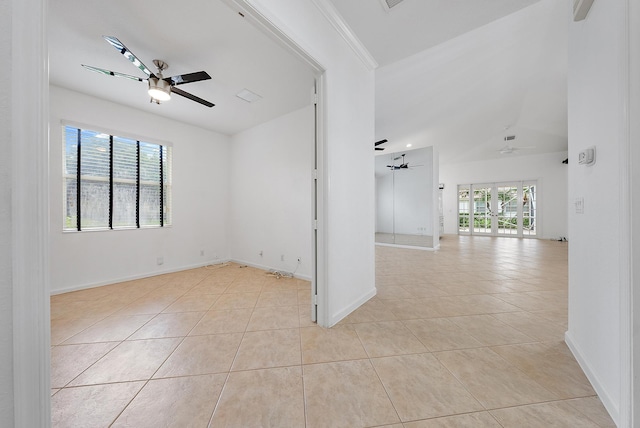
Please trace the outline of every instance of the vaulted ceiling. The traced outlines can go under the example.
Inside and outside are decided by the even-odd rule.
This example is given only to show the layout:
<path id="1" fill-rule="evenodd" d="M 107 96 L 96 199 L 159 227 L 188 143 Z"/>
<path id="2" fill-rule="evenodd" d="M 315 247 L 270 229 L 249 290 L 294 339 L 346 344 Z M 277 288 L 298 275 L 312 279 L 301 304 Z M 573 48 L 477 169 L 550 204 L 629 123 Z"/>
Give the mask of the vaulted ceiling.
<path id="1" fill-rule="evenodd" d="M 567 150 L 567 40 L 569 8 L 568 2 L 553 0 L 404 0 L 392 9 L 383 7 L 385 0 L 332 0 L 334 6 L 380 65 L 376 72 L 376 140 L 387 139 L 386 152 L 402 150 L 410 143 L 414 148 L 433 145 L 439 151 L 441 162 L 455 162 L 563 151 Z M 500 149 L 506 147 L 505 136 L 515 136 L 510 145 L 521 149 L 502 155 Z"/>

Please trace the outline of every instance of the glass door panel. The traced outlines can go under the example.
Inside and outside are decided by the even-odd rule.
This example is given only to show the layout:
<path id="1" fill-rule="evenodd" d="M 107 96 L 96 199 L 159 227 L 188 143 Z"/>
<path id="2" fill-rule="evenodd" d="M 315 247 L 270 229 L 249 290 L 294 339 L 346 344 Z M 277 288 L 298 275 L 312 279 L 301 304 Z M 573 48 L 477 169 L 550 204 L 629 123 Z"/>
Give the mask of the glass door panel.
<path id="1" fill-rule="evenodd" d="M 470 233 L 470 187 L 467 185 L 458 185 L 458 232 L 466 234 Z"/>
<path id="2" fill-rule="evenodd" d="M 523 211 L 523 236 L 537 236 L 537 186 L 533 183 L 525 183 L 523 186 L 523 195 L 522 199 Z"/>
<path id="3" fill-rule="evenodd" d="M 492 219 L 493 215 L 492 208 L 492 194 L 493 186 L 485 186 L 482 185 L 478 186 L 473 186 L 473 233 L 476 234 L 491 234 L 493 224 Z"/>
<path id="4" fill-rule="evenodd" d="M 497 220 L 497 235 L 518 235 L 519 222 L 518 191 L 518 185 L 499 185 L 497 188 L 497 196 L 498 198 L 496 210 Z"/>

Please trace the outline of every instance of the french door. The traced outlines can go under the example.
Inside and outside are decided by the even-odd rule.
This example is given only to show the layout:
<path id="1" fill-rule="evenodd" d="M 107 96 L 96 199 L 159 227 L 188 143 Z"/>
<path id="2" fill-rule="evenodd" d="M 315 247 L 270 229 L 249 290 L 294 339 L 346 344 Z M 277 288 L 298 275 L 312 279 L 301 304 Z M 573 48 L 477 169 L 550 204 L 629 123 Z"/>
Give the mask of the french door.
<path id="1" fill-rule="evenodd" d="M 537 199 L 538 187 L 536 181 L 519 181 L 516 182 L 467 184 L 458 186 L 458 233 L 464 234 L 496 236 L 531 237 L 537 236 Z"/>

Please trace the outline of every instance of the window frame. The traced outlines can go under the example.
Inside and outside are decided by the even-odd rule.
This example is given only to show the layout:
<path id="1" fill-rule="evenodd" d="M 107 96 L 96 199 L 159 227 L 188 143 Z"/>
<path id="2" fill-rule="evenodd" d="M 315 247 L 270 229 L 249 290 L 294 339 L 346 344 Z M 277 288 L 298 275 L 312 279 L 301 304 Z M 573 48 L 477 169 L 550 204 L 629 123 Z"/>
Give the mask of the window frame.
<path id="1" fill-rule="evenodd" d="M 173 222 L 172 202 L 173 174 L 173 144 L 169 142 L 125 132 L 116 131 L 98 126 L 83 124 L 77 122 L 61 120 L 62 148 L 62 212 L 62 232 L 67 233 L 101 231 L 112 231 L 150 229 L 171 227 Z M 75 216 L 75 223 L 71 227 L 67 227 L 67 206 L 68 202 L 67 183 L 69 179 L 77 179 L 76 190 L 76 209 L 81 205 L 82 172 L 76 168 L 76 174 L 68 174 L 67 169 L 67 127 L 74 128 L 80 132 L 86 131 L 109 136 L 109 177 L 92 177 L 91 182 L 103 181 L 109 183 L 108 222 L 106 226 L 87 227 L 82 225 L 82 213 Z M 117 138 L 135 142 L 137 155 L 136 168 L 136 208 L 136 220 L 134 225 L 118 226 L 113 224 L 114 196 L 113 198 L 115 184 L 129 181 L 114 176 L 114 169 L 113 142 Z M 140 202 L 141 198 L 141 188 L 145 185 L 157 184 L 159 188 L 158 201 L 159 209 L 158 214 L 159 224 L 141 224 Z M 159 174 L 158 184 L 141 179 L 140 148 L 141 143 L 158 146 Z M 81 149 L 79 145 L 75 156 L 79 154 Z"/>

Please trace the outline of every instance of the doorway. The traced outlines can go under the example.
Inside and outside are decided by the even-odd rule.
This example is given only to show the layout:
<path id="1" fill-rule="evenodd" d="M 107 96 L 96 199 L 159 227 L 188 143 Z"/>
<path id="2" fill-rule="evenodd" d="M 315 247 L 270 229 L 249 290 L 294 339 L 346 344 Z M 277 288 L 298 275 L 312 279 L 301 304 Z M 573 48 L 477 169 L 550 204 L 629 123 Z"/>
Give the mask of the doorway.
<path id="1" fill-rule="evenodd" d="M 536 180 L 511 182 L 466 184 L 458 185 L 458 234 L 517 237 L 535 237 L 539 235 L 538 202 L 539 189 Z"/>

